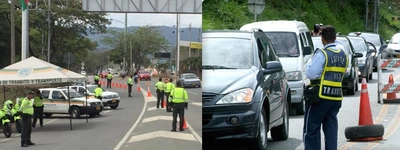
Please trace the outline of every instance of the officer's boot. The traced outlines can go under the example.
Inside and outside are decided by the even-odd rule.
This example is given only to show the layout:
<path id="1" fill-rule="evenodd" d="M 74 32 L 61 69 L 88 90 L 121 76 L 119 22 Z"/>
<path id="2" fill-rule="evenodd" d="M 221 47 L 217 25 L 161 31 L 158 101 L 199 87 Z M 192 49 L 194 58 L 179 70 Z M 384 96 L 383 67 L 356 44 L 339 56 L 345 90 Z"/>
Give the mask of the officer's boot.
<path id="1" fill-rule="evenodd" d="M 30 145 L 34 145 L 36 144 L 30 141 L 28 141 L 27 144 Z"/>
<path id="2" fill-rule="evenodd" d="M 21 147 L 28 147 L 29 146 L 27 142 L 25 141 L 21 141 Z"/>

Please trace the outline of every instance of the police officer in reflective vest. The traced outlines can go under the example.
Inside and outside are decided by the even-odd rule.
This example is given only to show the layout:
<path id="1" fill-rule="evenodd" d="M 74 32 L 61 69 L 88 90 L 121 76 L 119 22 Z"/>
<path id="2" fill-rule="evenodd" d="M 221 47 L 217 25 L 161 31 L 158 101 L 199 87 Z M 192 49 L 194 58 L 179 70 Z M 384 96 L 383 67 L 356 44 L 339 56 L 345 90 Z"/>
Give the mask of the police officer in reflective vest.
<path id="1" fill-rule="evenodd" d="M 102 95 L 103 89 L 101 88 L 101 84 L 98 84 L 98 86 L 94 91 L 95 97 L 98 99 L 102 100 Z"/>
<path id="2" fill-rule="evenodd" d="M 32 116 L 34 112 L 33 105 L 32 101 L 30 100 L 34 98 L 34 92 L 29 92 L 26 97 L 22 100 L 21 105 L 19 111 L 21 114 L 22 121 L 21 134 L 21 147 L 27 147 L 30 145 L 34 145 L 36 144 L 31 141 L 32 120 Z"/>
<path id="3" fill-rule="evenodd" d="M 169 82 L 166 83 L 165 94 L 167 99 L 169 99 L 169 96 L 171 92 L 175 87 L 176 86 L 172 83 L 173 81 L 172 77 L 171 79 L 170 77 Z M 171 107 L 171 103 L 168 102 L 167 104 L 166 111 L 168 112 L 172 112 Z"/>
<path id="4" fill-rule="evenodd" d="M 36 125 L 37 120 L 39 117 L 40 126 L 43 127 L 43 112 L 44 108 L 43 99 L 39 90 L 37 90 L 36 95 L 34 98 L 33 107 L 34 105 L 34 113 L 32 127 L 35 127 Z"/>
<path id="5" fill-rule="evenodd" d="M 165 84 L 162 80 L 162 78 L 159 78 L 159 80 L 155 85 L 157 96 L 157 107 L 158 109 L 161 103 L 161 108 L 165 107 L 163 105 L 164 100 L 163 100 L 164 98 Z"/>
<path id="6" fill-rule="evenodd" d="M 304 118 L 305 122 L 303 130 L 304 137 L 303 142 L 306 150 L 321 150 L 321 137 L 320 133 L 321 123 L 325 138 L 325 150 L 337 150 L 338 132 L 338 124 L 337 115 L 341 106 L 343 97 L 342 90 L 342 80 L 348 64 L 348 59 L 344 50 L 337 48 L 335 43 L 336 37 L 336 32 L 334 26 L 324 26 L 321 33 L 322 37 L 321 39 L 324 46 L 324 49 L 317 49 L 313 57 L 306 66 L 306 75 L 311 81 L 310 86 L 307 87 L 315 88 L 315 94 L 305 94 L 309 93 L 306 87 L 304 97 L 306 104 L 306 106 Z M 315 95 L 314 98 L 309 98 L 313 95 Z M 310 99 L 310 101 L 305 100 Z"/>
<path id="7" fill-rule="evenodd" d="M 129 97 L 133 97 L 131 95 L 133 83 L 132 76 L 133 75 L 129 76 L 127 83 L 128 85 L 128 91 Z"/>
<path id="8" fill-rule="evenodd" d="M 111 73 L 109 72 L 107 75 L 107 88 L 111 88 L 112 81 L 113 77 Z"/>
<path id="9" fill-rule="evenodd" d="M 179 113 L 180 122 L 179 120 L 180 126 L 180 131 L 184 131 L 183 127 L 184 123 L 184 112 L 186 108 L 187 110 L 188 104 L 188 96 L 187 91 L 183 88 L 182 83 L 183 85 L 182 81 L 177 81 L 176 85 L 177 87 L 172 90 L 169 97 L 169 102 L 173 104 L 173 113 L 172 132 L 175 132 L 177 128 L 176 126 L 177 122 L 177 116 Z"/>
<path id="10" fill-rule="evenodd" d="M 94 81 L 97 86 L 99 83 L 100 76 L 96 74 L 94 76 Z"/>

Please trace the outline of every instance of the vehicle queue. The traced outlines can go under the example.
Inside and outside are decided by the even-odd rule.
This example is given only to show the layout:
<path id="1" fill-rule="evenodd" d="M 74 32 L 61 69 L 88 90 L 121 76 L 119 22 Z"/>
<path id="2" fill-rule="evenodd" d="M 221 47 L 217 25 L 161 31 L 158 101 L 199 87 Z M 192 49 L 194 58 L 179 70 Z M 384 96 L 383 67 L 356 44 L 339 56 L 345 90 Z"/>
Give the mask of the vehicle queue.
<path id="1" fill-rule="evenodd" d="M 220 139 L 247 139 L 255 144 L 248 144 L 254 149 L 267 149 L 267 133 L 269 132 L 273 140 L 281 141 L 288 139 L 289 123 L 289 111 L 293 109 L 296 115 L 303 115 L 305 111 L 304 89 L 310 82 L 306 74 L 306 67 L 318 48 L 323 48 L 320 34 L 324 24 L 316 24 L 311 32 L 304 22 L 298 21 L 279 20 L 277 21 L 269 21 L 255 22 L 244 25 L 238 30 L 213 30 L 203 32 L 203 76 L 204 80 L 203 91 L 203 135 L 208 139 L 203 145 L 211 145 Z M 342 84 L 342 88 L 349 95 L 354 95 L 362 78 L 372 79 L 372 72 L 377 70 L 377 54 L 380 53 L 384 57 L 400 55 L 394 55 L 395 50 L 389 49 L 382 37 L 378 33 L 358 32 L 351 32 L 348 36 L 337 34 L 336 43 L 337 47 L 342 49 L 347 55 L 349 61 L 344 73 Z M 395 35 L 390 42 L 395 43 L 400 40 L 400 35 Z M 217 58 L 223 54 L 224 59 Z"/>

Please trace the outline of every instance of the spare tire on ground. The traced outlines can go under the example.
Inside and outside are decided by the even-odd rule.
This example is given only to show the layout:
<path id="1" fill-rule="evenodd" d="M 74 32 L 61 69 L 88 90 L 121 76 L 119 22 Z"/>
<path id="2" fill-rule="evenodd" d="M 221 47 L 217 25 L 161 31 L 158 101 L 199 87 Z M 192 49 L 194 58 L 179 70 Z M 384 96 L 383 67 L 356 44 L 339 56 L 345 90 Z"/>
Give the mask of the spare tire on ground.
<path id="1" fill-rule="evenodd" d="M 384 134 L 384 126 L 381 124 L 375 124 L 373 125 L 367 125 L 357 126 L 347 127 L 345 130 L 345 135 L 346 139 L 351 139 L 349 140 L 356 139 L 369 138 L 382 137 Z"/>

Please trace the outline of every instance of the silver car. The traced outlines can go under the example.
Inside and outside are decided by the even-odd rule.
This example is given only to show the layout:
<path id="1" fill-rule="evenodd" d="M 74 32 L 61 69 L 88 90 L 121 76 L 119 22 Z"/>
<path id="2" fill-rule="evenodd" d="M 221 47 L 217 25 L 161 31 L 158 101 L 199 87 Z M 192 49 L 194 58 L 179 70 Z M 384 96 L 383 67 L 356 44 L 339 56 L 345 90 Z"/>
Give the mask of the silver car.
<path id="1" fill-rule="evenodd" d="M 183 73 L 185 74 L 181 74 L 180 78 L 183 82 L 183 86 L 186 87 L 201 87 L 201 82 L 200 80 L 195 74 L 191 73 Z"/>

